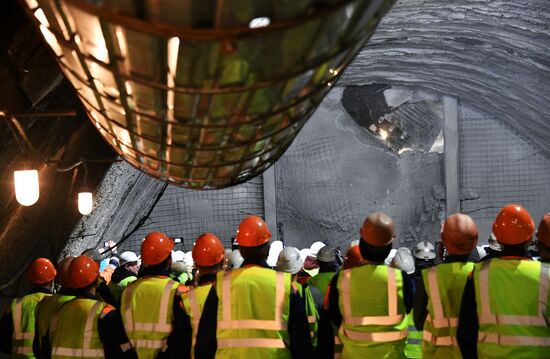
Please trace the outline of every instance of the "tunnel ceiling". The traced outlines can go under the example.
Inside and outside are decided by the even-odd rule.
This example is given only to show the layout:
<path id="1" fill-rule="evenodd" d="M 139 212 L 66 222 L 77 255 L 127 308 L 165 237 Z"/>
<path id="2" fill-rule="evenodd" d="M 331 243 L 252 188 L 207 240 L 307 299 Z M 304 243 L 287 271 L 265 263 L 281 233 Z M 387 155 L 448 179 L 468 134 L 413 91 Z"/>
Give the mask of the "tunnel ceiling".
<path id="1" fill-rule="evenodd" d="M 369 43 L 345 72 L 338 85 L 343 86 L 376 83 L 419 87 L 454 96 L 468 103 L 483 112 L 506 121 L 522 133 L 532 138 L 546 151 L 550 151 L 550 122 L 547 117 L 550 112 L 550 59 L 548 51 L 550 44 L 550 7 L 547 0 L 507 1 L 477 1 L 403 0 L 396 3 L 390 12 L 383 20 Z"/>

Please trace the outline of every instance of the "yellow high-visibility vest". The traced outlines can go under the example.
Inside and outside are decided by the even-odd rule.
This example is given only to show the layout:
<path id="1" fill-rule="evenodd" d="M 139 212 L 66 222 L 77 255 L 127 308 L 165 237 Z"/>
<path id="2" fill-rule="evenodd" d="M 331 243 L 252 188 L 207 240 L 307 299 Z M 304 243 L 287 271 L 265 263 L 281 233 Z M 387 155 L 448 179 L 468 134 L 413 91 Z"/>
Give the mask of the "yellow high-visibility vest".
<path id="1" fill-rule="evenodd" d="M 210 291 L 212 287 L 212 283 L 208 283 L 195 287 L 191 287 L 188 292 L 182 295 L 183 304 L 186 312 L 190 318 L 192 331 L 192 357 L 194 357 L 194 348 L 196 340 L 197 333 L 205 302 Z"/>
<path id="2" fill-rule="evenodd" d="M 50 294 L 39 292 L 30 294 L 18 299 L 14 299 L 11 304 L 11 310 L 13 321 L 12 358 L 35 358 L 32 346 L 35 333 L 36 318 L 35 315 L 36 307 L 41 300 Z"/>

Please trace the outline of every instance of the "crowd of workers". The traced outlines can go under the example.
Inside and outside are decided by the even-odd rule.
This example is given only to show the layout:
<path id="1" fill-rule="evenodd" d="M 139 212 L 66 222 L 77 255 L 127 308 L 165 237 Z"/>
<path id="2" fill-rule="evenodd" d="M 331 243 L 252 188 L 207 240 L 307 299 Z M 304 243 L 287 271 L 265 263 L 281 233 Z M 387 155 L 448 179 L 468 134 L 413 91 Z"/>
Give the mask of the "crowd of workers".
<path id="1" fill-rule="evenodd" d="M 329 246 L 315 245 L 305 253 L 293 247 L 280 248 L 274 268 L 268 264 L 271 234 L 262 218 L 250 215 L 241 222 L 236 235 L 239 251 L 227 251 L 215 234 L 206 233 L 196 239 L 192 252 L 194 267 L 192 277 L 174 261 L 174 241 L 162 233 L 152 232 L 142 241 L 140 257 L 132 252 L 121 253 L 115 271 L 100 271 L 101 256 L 94 250 L 85 251 L 83 255 L 61 259 L 56 268 L 47 258 L 36 259 L 27 270 L 27 279 L 36 286 L 29 295 L 14 300 L 0 320 L 0 349 L 17 357 L 56 358 L 311 358 L 550 358 L 550 270 L 550 214 L 543 216 L 536 234 L 538 251 L 529 253 L 528 249 L 535 233 L 535 224 L 529 213 L 518 204 L 504 206 L 495 219 L 489 248 L 477 248 L 478 230 L 475 223 L 467 214 L 449 215 L 442 227 L 439 251 L 429 242 L 420 242 L 413 248 L 391 249 L 395 238 L 393 220 L 384 213 L 369 214 L 360 228 L 360 240 L 350 244 L 341 269 L 338 251 Z"/>

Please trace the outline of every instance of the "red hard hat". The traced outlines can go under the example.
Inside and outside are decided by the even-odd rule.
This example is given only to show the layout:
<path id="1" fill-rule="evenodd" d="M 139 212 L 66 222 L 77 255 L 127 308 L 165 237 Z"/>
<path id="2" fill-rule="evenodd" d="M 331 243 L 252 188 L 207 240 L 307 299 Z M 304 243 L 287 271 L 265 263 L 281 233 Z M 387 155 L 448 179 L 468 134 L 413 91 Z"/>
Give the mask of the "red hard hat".
<path id="1" fill-rule="evenodd" d="M 239 228 L 236 235 L 236 240 L 240 247 L 257 247 L 269 242 L 271 235 L 266 223 L 259 217 L 255 216 L 248 216 L 240 223 Z"/>
<path id="2" fill-rule="evenodd" d="M 62 288 L 72 288 L 72 283 L 71 285 L 69 270 L 71 262 L 77 257 L 73 256 L 68 256 L 61 260 L 58 264 L 58 268 L 57 283 L 59 283 Z"/>
<path id="3" fill-rule="evenodd" d="M 57 272 L 54 266 L 50 260 L 46 258 L 38 258 L 33 261 L 29 267 L 27 271 L 27 277 L 28 281 L 36 285 L 39 285 L 47 283 L 51 281 L 55 278 Z"/>
<path id="4" fill-rule="evenodd" d="M 207 267 L 213 266 L 223 261 L 224 257 L 224 248 L 221 242 L 218 237 L 211 233 L 204 233 L 198 237 L 194 245 L 192 252 L 192 256 L 194 261 L 198 266 Z"/>
<path id="5" fill-rule="evenodd" d="M 545 246 L 550 248 L 550 213 L 543 215 L 543 217 L 539 225 L 537 233 L 537 237 L 539 241 L 540 242 Z"/>
<path id="6" fill-rule="evenodd" d="M 90 257 L 81 255 L 73 259 L 69 266 L 69 277 L 72 287 L 77 289 L 84 288 L 95 282 L 99 276 L 99 265 Z"/>
<path id="7" fill-rule="evenodd" d="M 348 269 L 356 267 L 365 264 L 366 262 L 363 258 L 360 252 L 359 245 L 355 245 L 351 247 L 350 247 L 347 253 L 344 261 L 343 266 L 344 269 Z"/>
<path id="8" fill-rule="evenodd" d="M 532 218 L 526 209 L 517 204 L 509 204 L 502 208 L 495 220 L 493 224 L 493 232 L 498 242 L 507 245 L 516 245 L 524 243 L 531 239 L 535 229 L 535 224 Z"/>
<path id="9" fill-rule="evenodd" d="M 147 235 L 142 243 L 141 250 L 141 259 L 144 264 L 149 266 L 158 264 L 162 262 L 170 256 L 171 252 L 174 247 L 174 241 L 168 237 L 164 234 L 159 232 L 152 232 Z"/>
<path id="10" fill-rule="evenodd" d="M 468 255 L 476 245 L 478 237 L 478 230 L 476 224 L 472 218 L 465 214 L 457 213 L 448 217 L 443 225 L 442 236 L 442 240 L 445 247 L 450 255 Z"/>
<path id="11" fill-rule="evenodd" d="M 365 242 L 376 247 L 383 247 L 388 245 L 394 241 L 395 236 L 393 220 L 387 214 L 380 212 L 376 212 L 367 216 L 362 225 L 360 232 L 361 239 Z"/>

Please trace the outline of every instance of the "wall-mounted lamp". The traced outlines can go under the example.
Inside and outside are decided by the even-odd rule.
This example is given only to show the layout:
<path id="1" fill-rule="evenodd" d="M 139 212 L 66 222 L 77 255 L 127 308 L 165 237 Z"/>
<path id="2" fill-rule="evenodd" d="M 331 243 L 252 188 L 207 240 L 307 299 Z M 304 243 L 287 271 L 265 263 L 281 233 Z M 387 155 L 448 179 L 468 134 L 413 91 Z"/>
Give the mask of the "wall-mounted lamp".
<path id="1" fill-rule="evenodd" d="M 14 179 L 15 193 L 16 199 L 21 205 L 26 206 L 30 206 L 34 204 L 38 201 L 39 197 L 39 186 L 38 171 L 30 166 L 25 165 L 20 167 L 22 169 L 14 170 Z"/>

